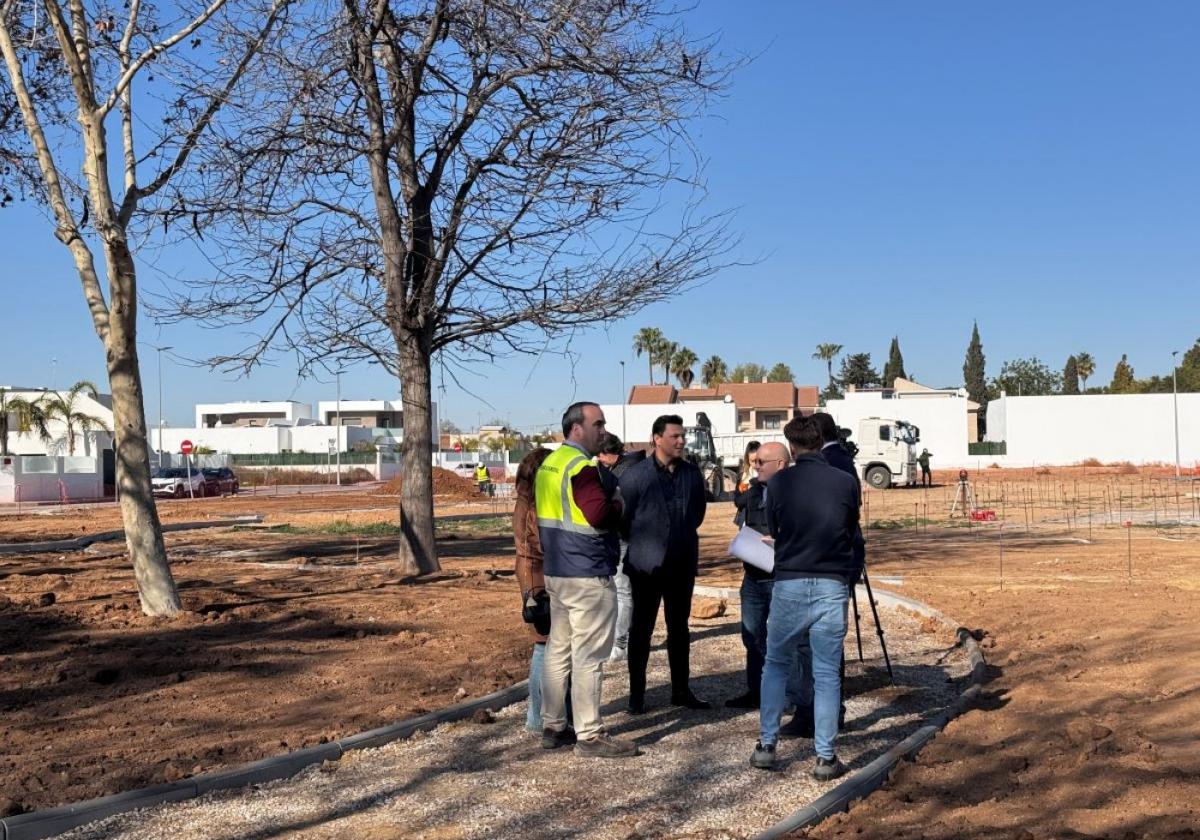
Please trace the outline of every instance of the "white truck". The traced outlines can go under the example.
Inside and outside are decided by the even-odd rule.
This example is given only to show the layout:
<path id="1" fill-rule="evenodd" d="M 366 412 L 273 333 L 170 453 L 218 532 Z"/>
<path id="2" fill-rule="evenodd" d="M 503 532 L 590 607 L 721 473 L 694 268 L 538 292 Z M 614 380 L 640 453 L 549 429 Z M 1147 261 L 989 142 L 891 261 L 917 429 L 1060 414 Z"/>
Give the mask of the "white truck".
<path id="1" fill-rule="evenodd" d="M 868 417 L 860 421 L 857 442 L 856 465 L 864 482 L 875 489 L 886 489 L 892 485 L 911 486 L 917 484 L 917 470 L 915 445 L 920 439 L 918 427 L 908 422 L 888 418 Z"/>

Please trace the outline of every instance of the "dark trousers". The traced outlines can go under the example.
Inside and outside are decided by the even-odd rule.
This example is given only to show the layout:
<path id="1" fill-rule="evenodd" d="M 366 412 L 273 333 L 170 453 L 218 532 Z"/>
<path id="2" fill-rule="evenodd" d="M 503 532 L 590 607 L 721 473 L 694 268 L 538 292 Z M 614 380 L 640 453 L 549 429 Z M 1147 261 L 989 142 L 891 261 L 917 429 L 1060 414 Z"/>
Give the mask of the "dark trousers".
<path id="1" fill-rule="evenodd" d="M 633 606 L 628 649 L 628 664 L 631 702 L 641 702 L 644 698 L 646 683 L 646 672 L 651 646 L 651 640 L 661 603 L 663 607 L 667 632 L 667 646 L 673 695 L 685 694 L 689 689 L 689 676 L 690 634 L 688 625 L 691 609 L 695 577 L 694 572 L 689 568 L 678 569 L 662 568 L 650 574 L 637 571 L 626 564 L 626 571 L 631 585 Z"/>
<path id="2" fill-rule="evenodd" d="M 931 478 L 931 472 L 929 467 L 921 466 L 922 473 L 921 480 L 923 486 L 931 486 L 932 483 Z"/>

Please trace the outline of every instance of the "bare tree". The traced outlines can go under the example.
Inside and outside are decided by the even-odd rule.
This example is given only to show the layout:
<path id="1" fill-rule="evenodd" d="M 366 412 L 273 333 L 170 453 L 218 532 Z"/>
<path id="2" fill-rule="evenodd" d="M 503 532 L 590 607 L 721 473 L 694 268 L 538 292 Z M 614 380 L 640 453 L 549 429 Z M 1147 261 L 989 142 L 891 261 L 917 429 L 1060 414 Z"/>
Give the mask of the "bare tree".
<path id="1" fill-rule="evenodd" d="M 36 185 L 37 195 L 48 205 L 56 236 L 72 255 L 95 330 L 104 347 L 115 422 L 117 482 L 125 533 L 143 610 L 149 615 L 170 616 L 180 611 L 179 597 L 168 564 L 157 511 L 152 497 L 142 387 L 137 352 L 138 287 L 134 251 L 144 228 L 139 228 L 139 207 L 162 190 L 182 167 L 275 22 L 281 5 L 257 9 L 227 4 L 227 0 L 205 0 L 190 9 L 188 0 L 163 8 L 132 0 L 117 8 L 86 0 L 46 0 L 42 3 L 0 0 L 0 50 L 7 73 L 6 84 L 19 116 L 4 116 L 8 129 L 2 142 L 7 166 L 0 176 Z M 201 37 L 221 21 L 223 43 L 235 56 L 227 65 L 223 57 L 206 62 Z M 106 295 L 96 262 L 98 251 L 108 283 Z M 119 122 L 118 141 L 109 138 L 112 121 Z M 77 113 L 73 124 L 61 118 L 71 109 Z M 80 166 L 81 178 L 73 178 L 68 167 Z M 135 95 L 134 82 L 140 78 L 146 87 Z M 113 168 L 121 172 L 121 184 L 113 183 Z M 187 59 L 178 55 L 187 46 Z"/>
<path id="2" fill-rule="evenodd" d="M 438 570 L 433 524 L 430 416 L 432 364 L 456 365 L 559 345 L 581 328 L 629 315 L 711 275 L 732 246 L 724 214 L 705 216 L 698 210 L 701 162 L 686 130 L 728 78 L 711 42 L 689 39 L 679 10 L 650 0 L 424 0 L 401 5 L 381 0 L 329 0 L 304 7 L 309 20 L 273 47 L 255 83 L 261 98 L 208 150 L 189 197 L 181 196 L 169 221 L 187 220 L 218 240 L 224 283 L 195 285 L 163 308 L 175 317 L 254 326 L 257 339 L 244 349 L 209 360 L 214 365 L 247 371 L 278 349 L 295 351 L 302 370 L 370 359 L 400 378 L 404 418 L 401 565 L 410 575 Z"/>

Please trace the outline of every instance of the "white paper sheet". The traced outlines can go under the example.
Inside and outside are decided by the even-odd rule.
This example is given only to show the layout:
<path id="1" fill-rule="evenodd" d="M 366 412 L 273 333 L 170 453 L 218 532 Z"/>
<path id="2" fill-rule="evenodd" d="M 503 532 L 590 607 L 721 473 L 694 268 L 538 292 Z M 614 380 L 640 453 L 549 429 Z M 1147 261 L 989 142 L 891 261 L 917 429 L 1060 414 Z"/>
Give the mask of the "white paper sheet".
<path id="1" fill-rule="evenodd" d="M 774 550 L 773 545 L 763 542 L 764 535 L 747 526 L 743 526 L 730 544 L 729 553 L 736 558 L 766 572 L 772 572 L 774 567 Z"/>

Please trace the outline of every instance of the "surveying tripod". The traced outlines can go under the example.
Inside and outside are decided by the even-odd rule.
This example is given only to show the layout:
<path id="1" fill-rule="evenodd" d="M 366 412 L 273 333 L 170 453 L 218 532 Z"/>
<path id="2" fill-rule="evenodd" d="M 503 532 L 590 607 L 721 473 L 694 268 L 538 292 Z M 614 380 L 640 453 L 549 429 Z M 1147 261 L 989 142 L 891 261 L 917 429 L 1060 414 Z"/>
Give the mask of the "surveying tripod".
<path id="1" fill-rule="evenodd" d="M 968 479 L 968 473 L 964 470 L 960 470 L 958 484 L 955 497 L 950 512 L 950 516 L 953 516 L 961 502 L 964 516 L 969 516 L 972 511 L 976 509 L 976 504 L 972 487 Z"/>
<path id="2" fill-rule="evenodd" d="M 894 685 L 894 677 L 877 608 L 864 562 L 862 577 L 875 623 L 876 631 L 880 644 L 891 684 Z M 851 585 L 850 592 L 853 608 L 859 662 L 864 661 L 856 587 Z"/>

